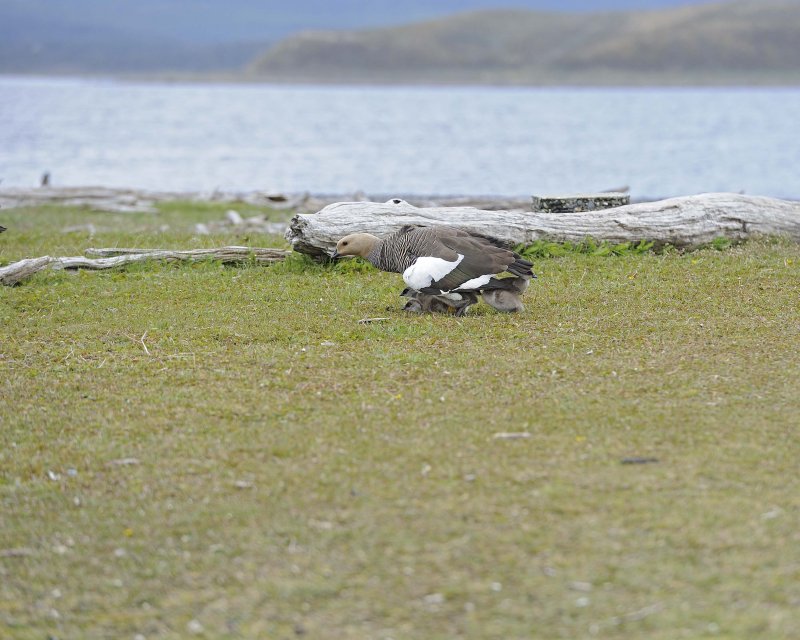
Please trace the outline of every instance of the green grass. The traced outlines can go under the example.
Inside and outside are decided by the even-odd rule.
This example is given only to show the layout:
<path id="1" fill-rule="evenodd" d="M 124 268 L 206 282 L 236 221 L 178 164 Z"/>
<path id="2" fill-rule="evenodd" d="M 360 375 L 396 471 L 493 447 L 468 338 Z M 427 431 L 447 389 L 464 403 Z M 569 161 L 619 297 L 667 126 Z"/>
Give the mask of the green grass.
<path id="1" fill-rule="evenodd" d="M 687 253 L 569 251 L 559 258 L 537 258 L 524 313 L 509 317 L 480 304 L 469 317 L 407 316 L 400 311 L 401 278 L 354 264 L 324 268 L 296 258 L 275 267 L 147 264 L 123 272 L 41 273 L 19 287 L 0 290 L 0 638 L 184 638 L 421 638 L 793 638 L 800 623 L 800 482 L 798 478 L 800 395 L 800 246 L 766 240 Z M 191 223 L 222 216 L 182 206 L 155 216 L 116 216 L 50 209 L 3 212 L 0 264 L 33 255 L 77 255 L 88 246 L 206 247 L 234 242 L 283 247 L 281 238 L 192 237 Z M 94 239 L 57 230 L 87 217 L 104 228 Z M 657 464 L 622 465 L 628 456 L 656 457 Z M 529 432 L 529 439 L 498 440 L 498 432 Z M 364 325 L 357 321 L 378 315 L 389 321 Z M 111 464 L 132 457 L 138 464 Z"/>

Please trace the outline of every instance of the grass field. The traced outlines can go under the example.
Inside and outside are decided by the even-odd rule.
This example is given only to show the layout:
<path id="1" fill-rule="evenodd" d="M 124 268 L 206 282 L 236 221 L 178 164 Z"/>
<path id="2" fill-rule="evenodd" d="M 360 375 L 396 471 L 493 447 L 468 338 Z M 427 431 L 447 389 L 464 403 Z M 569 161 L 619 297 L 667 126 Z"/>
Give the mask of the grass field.
<path id="1" fill-rule="evenodd" d="M 294 259 L 274 267 L 146 264 L 121 272 L 78 273 L 46 272 L 0 295 L 0 638 L 178 638 L 495 639 L 514 638 L 797 638 L 800 627 L 800 246 L 779 240 L 762 240 L 727 249 L 604 257 L 575 253 L 537 260 L 524 314 L 508 317 L 480 304 L 470 317 L 408 316 L 400 311 L 401 277 L 349 264 L 324 268 Z M 280 237 L 191 236 L 191 222 L 221 218 L 220 208 L 182 205 L 155 215 L 115 215 L 53 209 L 1 212 L 0 264 L 36 255 L 77 255 L 90 246 L 196 247 L 229 244 L 284 246 Z M 98 227 L 96 238 L 59 232 L 62 227 L 88 220 Z M 622 464 L 630 457 L 658 459 L 650 464 Z M 369 325 L 357 321 L 377 315 L 389 320 Z M 530 434 L 528 438 L 497 438 L 507 432 Z"/>

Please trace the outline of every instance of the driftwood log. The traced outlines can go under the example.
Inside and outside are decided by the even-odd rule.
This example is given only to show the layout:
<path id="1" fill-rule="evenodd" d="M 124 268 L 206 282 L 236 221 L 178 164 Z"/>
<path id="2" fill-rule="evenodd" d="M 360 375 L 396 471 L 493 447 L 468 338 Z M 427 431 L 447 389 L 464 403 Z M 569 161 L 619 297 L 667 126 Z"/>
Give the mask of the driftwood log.
<path id="1" fill-rule="evenodd" d="M 119 213 L 144 212 L 157 212 L 156 204 L 164 202 L 181 201 L 223 203 L 306 213 L 313 213 L 330 204 L 348 198 L 352 201 L 386 200 L 390 195 L 370 196 L 360 192 L 346 196 L 338 195 L 312 195 L 308 193 L 285 194 L 266 191 L 246 191 L 240 192 L 216 190 L 204 192 L 170 192 L 101 187 L 66 187 L 49 186 L 40 188 L 0 187 L 0 209 L 53 205 L 78 207 L 93 211 Z M 529 208 L 530 199 L 520 198 L 425 196 L 408 196 L 409 200 L 420 206 L 471 206 L 489 210 L 502 209 Z"/>
<path id="2" fill-rule="evenodd" d="M 226 264 L 255 262 L 259 264 L 267 264 L 284 260 L 290 252 L 278 249 L 229 246 L 215 249 L 204 249 L 181 251 L 158 249 L 130 249 L 124 248 L 102 249 L 87 249 L 85 253 L 89 256 L 59 257 L 46 256 L 22 260 L 0 268 L 0 284 L 10 286 L 18 284 L 38 272 L 48 268 L 59 270 L 74 270 L 78 269 L 99 270 L 123 267 L 130 264 L 151 260 L 161 260 L 170 262 L 181 261 L 216 260 Z"/>
<path id="3" fill-rule="evenodd" d="M 405 225 L 454 225 L 474 233 L 493 238 L 509 245 L 530 244 L 538 240 L 579 242 L 588 238 L 613 243 L 648 241 L 688 248 L 700 246 L 722 237 L 739 242 L 753 236 L 785 236 L 800 242 L 800 203 L 768 198 L 725 193 L 717 193 L 675 198 L 666 200 L 635 204 L 591 212 L 557 213 L 518 210 L 488 211 L 467 207 L 417 208 L 400 199 L 394 199 L 382 204 L 364 202 L 331 204 L 316 214 L 297 214 L 291 221 L 286 237 L 296 251 L 319 257 L 331 255 L 338 240 L 349 233 L 366 232 L 382 237 L 391 234 Z"/>
<path id="4" fill-rule="evenodd" d="M 71 206 L 94 211 L 121 213 L 146 212 L 151 213 L 157 212 L 156 204 L 164 202 L 181 201 L 240 204 L 277 209 L 311 211 L 313 206 L 323 206 L 331 201 L 314 200 L 308 193 L 293 194 L 289 195 L 262 191 L 232 192 L 215 190 L 206 192 L 168 192 L 102 187 L 56 187 L 44 185 L 40 188 L 9 187 L 0 189 L 0 207 L 5 209 L 48 205 Z"/>

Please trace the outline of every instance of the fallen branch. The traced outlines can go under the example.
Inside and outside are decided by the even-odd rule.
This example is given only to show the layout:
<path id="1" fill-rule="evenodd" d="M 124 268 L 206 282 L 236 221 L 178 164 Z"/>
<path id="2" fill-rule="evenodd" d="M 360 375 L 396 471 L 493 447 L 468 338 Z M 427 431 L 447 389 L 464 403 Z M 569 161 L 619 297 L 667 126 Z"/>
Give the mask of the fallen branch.
<path id="1" fill-rule="evenodd" d="M 141 344 L 146 355 L 151 356 L 150 352 L 145 343 L 144 340 L 147 335 L 147 331 L 146 329 L 144 333 L 141 337 L 139 341 Z"/>
<path id="2" fill-rule="evenodd" d="M 353 232 L 367 232 L 381 237 L 391 234 L 405 225 L 455 225 L 472 232 L 494 238 L 509 245 L 530 244 L 541 239 L 559 242 L 579 242 L 588 238 L 615 243 L 652 241 L 659 245 L 669 244 L 680 247 L 694 247 L 706 244 L 720 237 L 741 241 L 753 236 L 786 236 L 800 242 L 800 202 L 790 202 L 770 198 L 721 193 L 683 197 L 588 212 L 549 213 L 519 210 L 489 211 L 469 207 L 417 208 L 398 198 L 383 204 L 363 202 L 331 204 L 314 215 L 298 214 L 293 218 L 286 236 L 296 251 L 319 257 L 330 255 L 341 237 Z"/>
<path id="3" fill-rule="evenodd" d="M 124 248 L 102 249 L 87 249 L 86 254 L 95 258 L 81 256 L 67 257 L 56 257 L 46 256 L 18 261 L 0 269 L 0 284 L 8 286 L 16 285 L 38 272 L 48 268 L 60 270 L 66 269 L 71 270 L 77 269 L 100 270 L 110 269 L 150 260 L 160 260 L 169 262 L 182 261 L 216 260 L 226 264 L 237 264 L 254 262 L 258 264 L 268 264 L 284 260 L 290 252 L 281 249 L 230 246 L 212 249 L 187 250 L 183 251 L 159 249 L 130 249 Z"/>
<path id="4" fill-rule="evenodd" d="M 227 246 L 221 248 L 186 250 L 151 249 L 129 248 L 106 248 L 102 249 L 90 248 L 85 251 L 86 255 L 95 258 L 123 257 L 138 256 L 137 260 L 156 259 L 171 261 L 187 260 L 192 261 L 211 259 L 227 264 L 243 263 L 253 261 L 260 264 L 267 264 L 283 260 L 290 252 L 282 249 L 245 247 L 239 246 Z"/>
<path id="5" fill-rule="evenodd" d="M 49 267 L 55 259 L 49 256 L 44 256 L 37 258 L 25 259 L 9 265 L 5 267 L 0 268 L 0 284 L 9 286 L 14 285 Z"/>

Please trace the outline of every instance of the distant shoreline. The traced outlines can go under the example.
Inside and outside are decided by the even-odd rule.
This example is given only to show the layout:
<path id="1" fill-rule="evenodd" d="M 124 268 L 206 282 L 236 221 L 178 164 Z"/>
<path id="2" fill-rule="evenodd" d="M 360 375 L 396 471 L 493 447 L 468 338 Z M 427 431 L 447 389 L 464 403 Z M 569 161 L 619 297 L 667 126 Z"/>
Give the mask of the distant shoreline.
<path id="1" fill-rule="evenodd" d="M 257 76 L 252 74 L 163 72 L 153 73 L 39 72 L 22 73 L 1 72 L 0 78 L 106 81 L 124 83 L 183 84 L 291 86 L 391 87 L 450 88 L 494 88 L 567 89 L 574 88 L 621 89 L 674 88 L 779 89 L 800 88 L 800 74 L 796 77 L 782 77 L 778 74 L 724 77 L 700 77 L 692 78 L 683 76 L 657 77 L 613 77 L 579 78 L 568 76 L 543 78 L 540 82 L 504 82 L 470 81 L 466 79 L 438 80 L 430 79 L 424 80 L 373 78 L 292 78 L 277 76 Z"/>
<path id="2" fill-rule="evenodd" d="M 72 206 L 91 210 L 121 213 L 136 212 L 155 212 L 155 206 L 160 203 L 177 202 L 211 203 L 308 213 L 314 213 L 331 204 L 342 202 L 366 202 L 383 203 L 393 199 L 404 200 L 417 207 L 472 207 L 485 210 L 530 210 L 532 195 L 567 197 L 581 194 L 561 194 L 500 195 L 495 194 L 477 195 L 414 194 L 342 193 L 338 194 L 306 192 L 298 193 L 278 193 L 260 190 L 165 191 L 144 189 L 91 186 L 4 187 L 0 183 L 0 211 L 35 206 Z M 631 204 L 664 200 L 687 193 L 656 197 L 631 197 Z M 627 192 L 627 187 L 619 187 L 620 191 Z M 787 201 L 795 201 L 790 198 L 783 198 Z M 615 193 L 611 190 L 602 193 Z"/>

